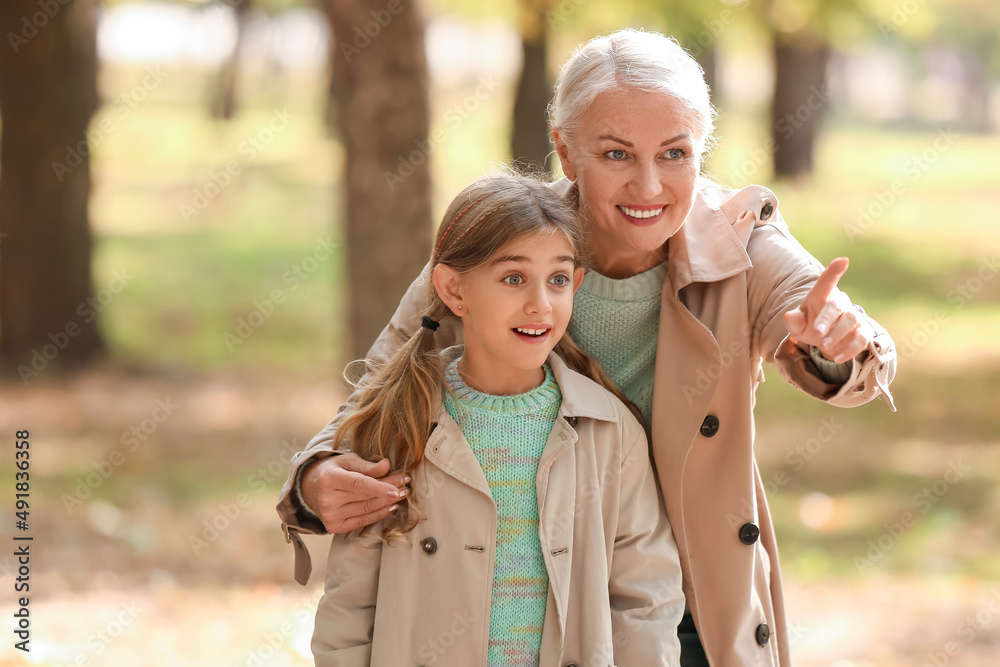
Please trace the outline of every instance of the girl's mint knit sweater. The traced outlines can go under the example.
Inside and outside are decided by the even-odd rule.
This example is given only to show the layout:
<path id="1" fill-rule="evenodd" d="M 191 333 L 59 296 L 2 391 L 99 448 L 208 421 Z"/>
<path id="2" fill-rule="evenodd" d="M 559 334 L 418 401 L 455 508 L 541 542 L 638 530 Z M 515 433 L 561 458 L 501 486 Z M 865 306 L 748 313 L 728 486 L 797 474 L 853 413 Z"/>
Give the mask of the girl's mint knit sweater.
<path id="1" fill-rule="evenodd" d="M 549 365 L 544 365 L 545 377 L 541 385 L 523 394 L 504 396 L 484 394 L 469 387 L 460 377 L 456 361 L 447 366 L 446 379 L 454 397 L 446 392 L 444 406 L 449 415 L 459 424 L 484 473 L 497 508 L 498 528 L 489 636 L 488 667 L 538 665 L 549 583 L 540 543 L 536 481 L 539 461 L 558 414 L 562 396 Z"/>

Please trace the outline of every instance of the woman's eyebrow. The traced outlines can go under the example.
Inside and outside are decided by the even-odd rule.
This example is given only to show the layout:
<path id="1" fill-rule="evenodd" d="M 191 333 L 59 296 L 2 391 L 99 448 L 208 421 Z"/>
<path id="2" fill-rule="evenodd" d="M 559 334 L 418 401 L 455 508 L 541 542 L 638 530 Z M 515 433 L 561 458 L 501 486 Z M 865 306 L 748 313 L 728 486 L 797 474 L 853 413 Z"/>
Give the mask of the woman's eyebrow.
<path id="1" fill-rule="evenodd" d="M 602 135 L 597 138 L 604 140 L 611 140 L 631 148 L 634 144 L 625 140 L 612 135 Z M 682 133 L 662 142 L 659 146 L 664 146 L 682 139 L 689 139 L 690 135 L 687 133 Z"/>

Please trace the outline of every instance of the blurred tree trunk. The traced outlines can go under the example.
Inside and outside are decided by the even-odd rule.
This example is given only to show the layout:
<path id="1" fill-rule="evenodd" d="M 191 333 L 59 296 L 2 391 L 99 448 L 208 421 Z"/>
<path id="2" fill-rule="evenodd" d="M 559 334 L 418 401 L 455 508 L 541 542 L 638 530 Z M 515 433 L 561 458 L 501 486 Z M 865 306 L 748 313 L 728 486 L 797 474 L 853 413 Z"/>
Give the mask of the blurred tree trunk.
<path id="1" fill-rule="evenodd" d="M 551 149 L 546 114 L 547 107 L 553 92 L 547 69 L 547 14 L 552 4 L 551 0 L 520 0 L 520 32 L 522 43 L 522 67 L 515 94 L 511 140 L 511 155 L 516 162 L 532 171 L 547 171 L 547 157 Z"/>
<path id="2" fill-rule="evenodd" d="M 811 173 L 813 166 L 813 150 L 829 98 L 825 85 L 827 64 L 830 52 L 829 45 L 820 38 L 803 34 L 787 35 L 776 32 L 772 35 L 775 67 L 775 90 L 772 105 L 772 135 L 776 145 L 774 160 L 775 176 L 790 177 Z"/>
<path id="3" fill-rule="evenodd" d="M 696 59 L 703 70 L 706 83 L 710 90 L 712 104 L 718 105 L 718 94 L 716 90 L 716 85 L 718 81 L 718 51 L 714 44 L 699 50 Z"/>
<path id="4" fill-rule="evenodd" d="M 220 70 L 216 87 L 213 93 L 212 110 L 212 117 L 229 120 L 236 115 L 236 83 L 245 46 L 246 34 L 252 16 L 253 0 L 237 0 L 233 6 L 237 27 L 236 40 L 233 51 L 223 64 Z"/>
<path id="5" fill-rule="evenodd" d="M 374 5 L 363 0 L 322 0 L 332 26 L 331 56 L 333 61 L 333 113 L 346 154 L 344 174 L 346 211 L 347 261 L 350 293 L 348 318 L 352 336 L 351 355 L 362 358 L 393 314 L 402 295 L 429 258 L 431 238 L 431 199 L 428 82 L 423 16 L 416 0 L 392 0 Z"/>
<path id="6" fill-rule="evenodd" d="M 0 31 L 6 42 L 0 50 L 0 111 L 3 123 L 0 156 L 0 353 L 6 363 L 18 366 L 26 383 L 25 368 L 40 372 L 50 367 L 69 367 L 89 360 L 104 349 L 100 334 L 85 302 L 92 297 L 91 240 L 88 219 L 88 203 L 91 185 L 86 130 L 99 104 L 96 83 L 96 0 L 75 0 L 67 6 L 54 2 L 52 16 L 42 11 L 37 0 L 4 0 L 0 5 Z"/>

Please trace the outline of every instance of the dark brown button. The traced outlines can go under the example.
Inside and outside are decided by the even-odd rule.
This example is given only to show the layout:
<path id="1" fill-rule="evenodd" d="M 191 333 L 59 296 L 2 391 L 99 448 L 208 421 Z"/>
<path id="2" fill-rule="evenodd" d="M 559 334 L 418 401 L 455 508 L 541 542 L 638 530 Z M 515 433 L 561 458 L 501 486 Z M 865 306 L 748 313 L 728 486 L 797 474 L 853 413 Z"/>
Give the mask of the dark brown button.
<path id="1" fill-rule="evenodd" d="M 739 538 L 742 543 L 746 545 L 752 545 L 758 540 L 760 532 L 758 527 L 752 523 L 746 523 L 741 526 L 739 534 Z"/>
<path id="2" fill-rule="evenodd" d="M 760 646 L 765 646 L 768 642 L 770 635 L 770 631 L 768 626 L 766 623 L 762 623 L 757 627 L 756 632 L 756 640 Z"/>
<path id="3" fill-rule="evenodd" d="M 764 221 L 768 220 L 771 216 L 773 212 L 773 206 L 770 202 L 766 202 L 762 208 L 760 215 L 760 219 Z"/>
<path id="4" fill-rule="evenodd" d="M 717 434 L 720 426 L 720 421 L 715 415 L 709 415 L 705 417 L 700 429 L 701 434 L 705 437 L 710 438 Z"/>
<path id="5" fill-rule="evenodd" d="M 426 538 L 421 541 L 421 547 L 425 553 L 429 554 L 427 555 L 434 554 L 437 550 L 437 544 L 435 538 Z"/>
<path id="6" fill-rule="evenodd" d="M 566 420 L 569 425 L 575 429 L 577 425 L 578 421 L 578 418 L 574 416 L 570 416 L 572 417 L 567 417 Z"/>

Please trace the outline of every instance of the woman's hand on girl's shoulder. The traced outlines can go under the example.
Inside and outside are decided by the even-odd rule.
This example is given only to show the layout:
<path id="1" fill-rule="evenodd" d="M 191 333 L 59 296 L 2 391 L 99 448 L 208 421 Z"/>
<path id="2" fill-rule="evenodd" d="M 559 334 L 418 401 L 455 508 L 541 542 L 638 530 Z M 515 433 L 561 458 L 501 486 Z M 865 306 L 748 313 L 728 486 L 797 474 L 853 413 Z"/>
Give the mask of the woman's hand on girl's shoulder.
<path id="1" fill-rule="evenodd" d="M 406 490 L 410 477 L 404 473 L 387 474 L 390 468 L 388 458 L 376 463 L 368 461 L 353 453 L 343 453 L 310 463 L 301 475 L 301 493 L 306 504 L 322 521 L 327 531 L 332 534 L 346 533 L 380 521 L 394 511 L 398 502 L 405 498 Z"/>

